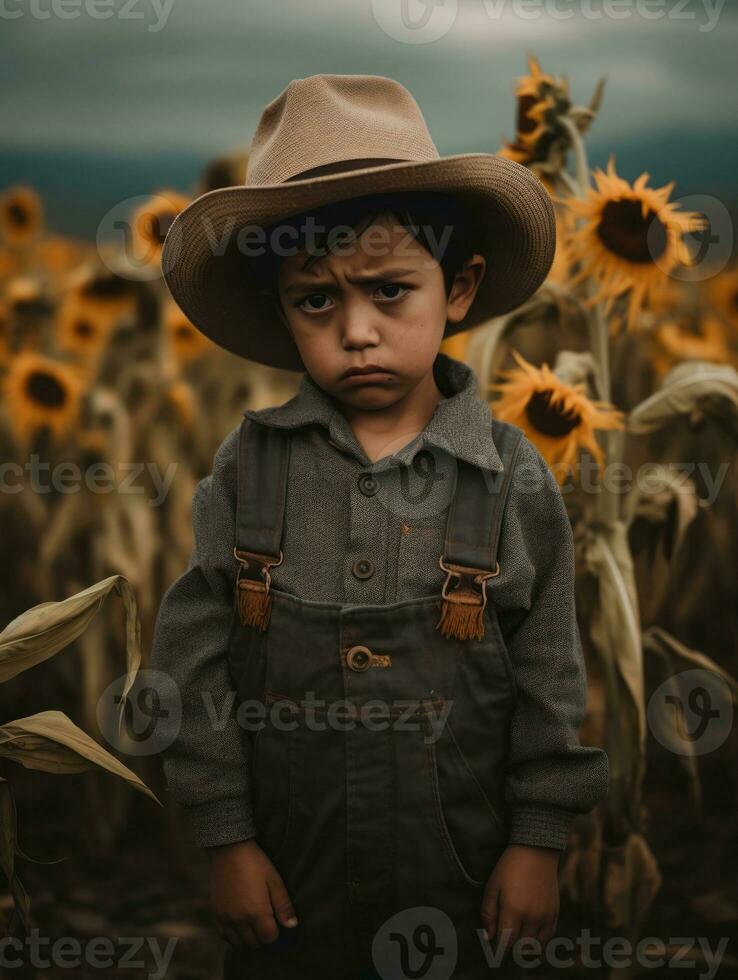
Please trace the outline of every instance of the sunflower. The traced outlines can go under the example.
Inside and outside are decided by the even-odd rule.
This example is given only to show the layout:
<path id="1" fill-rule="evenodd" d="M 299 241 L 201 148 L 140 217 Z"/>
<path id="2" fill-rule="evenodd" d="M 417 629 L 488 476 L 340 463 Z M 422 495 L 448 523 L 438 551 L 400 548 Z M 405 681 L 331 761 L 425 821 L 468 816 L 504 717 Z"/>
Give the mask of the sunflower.
<path id="1" fill-rule="evenodd" d="M 10 279 L 20 273 L 21 269 L 20 257 L 14 252 L 9 249 L 0 247 L 0 282 Z"/>
<path id="2" fill-rule="evenodd" d="M 77 278 L 73 286 L 80 300 L 92 308 L 97 308 L 101 314 L 106 314 L 112 318 L 119 319 L 126 315 L 134 312 L 137 299 L 137 288 L 134 282 L 122 276 L 107 272 L 97 272 L 93 274 L 86 273 L 82 278 Z"/>
<path id="3" fill-rule="evenodd" d="M 203 194 L 215 189 L 230 186 L 243 184 L 245 182 L 249 153 L 248 149 L 238 149 L 229 153 L 213 158 L 207 163 L 199 178 L 197 193 Z"/>
<path id="4" fill-rule="evenodd" d="M 7 307 L 4 303 L 0 302 L 0 363 L 5 363 L 10 353 L 10 319 Z"/>
<path id="5" fill-rule="evenodd" d="M 13 318 L 23 318 L 25 322 L 44 317 L 50 312 L 52 307 L 49 298 L 44 293 L 37 279 L 27 276 L 20 276 L 10 280 L 6 287 L 4 297 Z"/>
<path id="6" fill-rule="evenodd" d="M 168 230 L 177 215 L 189 202 L 189 198 L 175 191 L 163 190 L 157 192 L 143 205 L 136 210 L 132 217 L 132 230 L 134 252 L 138 260 L 152 265 L 160 260 L 162 248 Z"/>
<path id="7" fill-rule="evenodd" d="M 8 409 L 9 422 L 17 438 L 26 444 L 33 435 L 41 429 L 47 428 L 55 439 L 67 434 L 78 419 L 82 383 L 80 377 L 66 365 L 47 357 L 29 351 L 19 353 L 12 361 L 4 381 L 4 394 Z"/>
<path id="8" fill-rule="evenodd" d="M 102 352 L 113 329 L 115 318 L 108 312 L 100 309 L 96 304 L 86 301 L 75 291 L 70 291 L 63 299 L 56 313 L 54 328 L 56 344 L 59 350 L 75 354 L 84 358 L 95 357 Z"/>
<path id="9" fill-rule="evenodd" d="M 652 335 L 652 363 L 657 375 L 663 375 L 677 363 L 690 359 L 694 359 L 718 363 L 734 363 L 736 359 L 735 354 L 727 347 L 723 323 L 715 316 L 707 312 L 701 319 L 698 332 L 691 330 L 676 322 L 666 321 L 657 328 Z"/>
<path id="10" fill-rule="evenodd" d="M 568 287 L 571 276 L 571 270 L 574 263 L 574 258 L 570 245 L 570 237 L 573 227 L 570 213 L 556 208 L 555 218 L 556 228 L 556 244 L 554 258 L 546 280 Z"/>
<path id="11" fill-rule="evenodd" d="M 642 173 L 632 185 L 618 176 L 612 155 L 606 173 L 600 169 L 593 171 L 597 189 L 589 188 L 585 199 L 566 197 L 557 199 L 576 216 L 585 219 L 583 226 L 567 235 L 573 257 L 580 263 L 580 270 L 571 280 L 572 287 L 590 275 L 598 291 L 586 300 L 589 306 L 601 300 L 606 314 L 610 314 L 615 298 L 630 292 L 626 329 L 633 329 L 639 311 L 646 305 L 657 303 L 668 288 L 670 273 L 679 265 L 689 266 L 692 260 L 683 235 L 704 228 L 705 217 L 695 212 L 679 212 L 677 203 L 668 201 L 675 182 L 658 189 L 646 187 L 649 173 Z"/>
<path id="12" fill-rule="evenodd" d="M 735 327 L 738 327 L 738 265 L 727 269 L 707 282 L 705 289 L 708 302 L 713 309 L 720 314 Z"/>
<path id="13" fill-rule="evenodd" d="M 56 235 L 49 235 L 39 241 L 34 251 L 34 257 L 42 269 L 52 274 L 59 274 L 67 272 L 75 268 L 84 259 L 85 247 L 82 243 Z"/>
<path id="14" fill-rule="evenodd" d="M 587 449 L 601 466 L 604 461 L 604 453 L 595 438 L 595 430 L 624 428 L 623 413 L 608 403 L 590 400 L 585 393 L 586 386 L 582 383 L 572 386 L 561 381 L 545 363 L 539 368 L 530 363 L 513 348 L 512 352 L 520 368 L 499 371 L 508 380 L 489 386 L 502 394 L 491 404 L 495 416 L 520 427 L 541 452 L 561 485 L 571 469 L 579 449 Z"/>
<path id="15" fill-rule="evenodd" d="M 566 114 L 571 107 L 567 82 L 542 72 L 539 63 L 533 55 L 528 55 L 528 65 L 530 74 L 522 77 L 516 87 L 517 109 L 517 135 L 514 143 L 506 142 L 497 154 L 523 164 L 546 160 L 554 142 L 561 134 L 556 121 L 556 116 Z"/>
<path id="16" fill-rule="evenodd" d="M 19 186 L 11 188 L 0 197 L 0 228 L 5 241 L 12 246 L 25 245 L 37 238 L 41 231 L 43 224 L 43 210 L 41 200 L 38 194 L 32 188 Z"/>
<path id="17" fill-rule="evenodd" d="M 112 331 L 125 316 L 135 314 L 137 300 L 135 284 L 124 278 L 108 272 L 91 274 L 86 270 L 82 275 L 77 276 L 68 283 L 68 289 L 57 311 L 55 327 L 57 345 L 61 349 L 85 356 L 98 354 L 103 348 Z"/>
<path id="18" fill-rule="evenodd" d="M 170 302 L 167 306 L 164 315 L 164 328 L 168 347 L 178 362 L 182 366 L 202 356 L 213 348 L 211 341 L 200 331 L 195 327 L 174 302 Z"/>

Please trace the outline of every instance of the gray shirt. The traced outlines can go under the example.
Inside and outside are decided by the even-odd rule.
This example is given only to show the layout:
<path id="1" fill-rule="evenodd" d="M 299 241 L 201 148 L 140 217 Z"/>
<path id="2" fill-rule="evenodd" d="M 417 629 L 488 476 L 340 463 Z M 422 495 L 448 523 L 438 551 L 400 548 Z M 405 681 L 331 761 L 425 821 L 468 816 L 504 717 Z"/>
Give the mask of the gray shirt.
<path id="1" fill-rule="evenodd" d="M 336 402 L 305 373 L 295 396 L 283 405 L 245 412 L 260 423 L 293 428 L 281 565 L 271 570 L 273 587 L 310 600 L 352 603 L 388 603 L 440 593 L 446 576 L 437 563 L 443 552 L 447 513 L 458 458 L 493 471 L 502 465 L 491 435 L 490 407 L 478 396 L 476 376 L 465 363 L 438 352 L 433 375 L 444 396 L 423 431 L 403 445 L 402 437 L 374 464 L 369 460 Z M 586 706 L 586 678 L 575 608 L 573 535 L 561 492 L 542 454 L 524 436 L 503 520 L 498 553 L 500 573 L 487 582 L 488 600 L 496 609 L 513 668 L 517 697 L 510 733 L 506 788 L 511 815 L 510 843 L 565 848 L 572 817 L 589 810 L 607 793 L 608 756 L 599 748 L 580 746 L 577 732 Z M 197 844 L 204 847 L 236 842 L 256 835 L 249 791 L 249 774 L 225 656 L 234 607 L 236 474 L 238 426 L 226 436 L 215 455 L 212 473 L 198 483 L 193 498 L 194 548 L 186 570 L 164 594 L 155 623 L 151 668 L 170 674 L 181 697 L 181 722 L 171 729 L 162 757 L 169 794 L 189 811 Z"/>

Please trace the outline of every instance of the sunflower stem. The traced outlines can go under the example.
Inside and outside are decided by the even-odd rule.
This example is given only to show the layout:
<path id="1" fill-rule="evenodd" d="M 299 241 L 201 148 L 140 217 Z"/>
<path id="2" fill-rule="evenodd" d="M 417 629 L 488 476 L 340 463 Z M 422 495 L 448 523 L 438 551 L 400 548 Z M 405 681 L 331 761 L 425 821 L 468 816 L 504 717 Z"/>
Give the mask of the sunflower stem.
<path id="1" fill-rule="evenodd" d="M 598 391 L 598 397 L 604 401 L 610 402 L 611 393 L 608 325 L 600 304 L 596 302 L 588 312 L 587 319 L 591 350 L 598 368 L 597 376 L 595 381 Z M 584 198 L 590 187 L 590 174 L 586 146 L 575 123 L 564 115 L 558 118 L 569 136 L 576 160 L 577 181 L 575 185 L 571 175 L 562 170 L 559 175 L 564 183 L 576 197 Z M 597 513 L 603 519 L 608 521 L 617 519 L 619 510 L 617 495 L 604 484 L 597 499 Z M 603 446 L 605 473 L 610 462 L 615 460 L 617 452 L 616 448 L 615 433 L 611 430 L 600 433 Z M 587 298 L 593 298 L 595 291 L 594 283 L 588 277 L 585 287 Z M 579 218 L 577 225 L 582 222 Z"/>
<path id="2" fill-rule="evenodd" d="M 583 140 L 575 123 L 570 119 L 564 115 L 558 117 L 558 120 L 565 129 L 570 139 L 576 162 L 577 179 L 579 187 L 580 194 L 583 198 L 590 186 L 589 168 L 586 148 Z"/>
<path id="3" fill-rule="evenodd" d="M 555 176 L 564 186 L 567 191 L 573 196 L 578 197 L 580 196 L 578 184 L 566 170 L 562 169 L 558 171 Z"/>

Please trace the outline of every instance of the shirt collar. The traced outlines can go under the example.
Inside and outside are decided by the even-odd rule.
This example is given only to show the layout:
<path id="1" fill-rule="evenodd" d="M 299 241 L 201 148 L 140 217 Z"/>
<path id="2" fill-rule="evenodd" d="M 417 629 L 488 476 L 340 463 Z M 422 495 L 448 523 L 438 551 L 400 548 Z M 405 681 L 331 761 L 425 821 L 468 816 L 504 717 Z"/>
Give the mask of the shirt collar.
<path id="1" fill-rule="evenodd" d="M 492 437 L 492 420 L 489 406 L 477 395 L 477 378 L 468 364 L 439 351 L 433 366 L 436 383 L 445 396 L 438 402 L 433 415 L 419 435 L 397 453 L 371 464 L 334 398 L 318 386 L 309 374 L 303 374 L 297 393 L 283 405 L 245 410 L 244 415 L 261 423 L 283 428 L 292 428 L 318 423 L 327 429 L 331 440 L 337 447 L 358 456 L 364 464 L 376 471 L 398 464 L 410 465 L 416 454 L 427 444 L 432 444 L 473 465 L 498 472 L 504 468 Z"/>

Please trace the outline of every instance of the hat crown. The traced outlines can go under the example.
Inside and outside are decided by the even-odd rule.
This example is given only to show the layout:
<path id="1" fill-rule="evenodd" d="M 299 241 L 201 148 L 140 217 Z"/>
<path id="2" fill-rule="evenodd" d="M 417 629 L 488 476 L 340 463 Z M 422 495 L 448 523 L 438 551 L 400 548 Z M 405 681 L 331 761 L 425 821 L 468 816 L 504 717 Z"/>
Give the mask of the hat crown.
<path id="1" fill-rule="evenodd" d="M 246 179 L 246 186 L 259 186 L 284 183 L 317 168 L 325 168 L 326 172 L 372 165 L 372 161 L 423 162 L 440 159 L 419 106 L 410 92 L 395 80 L 381 76 L 366 75 L 320 74 L 294 80 L 264 109 L 250 145 Z"/>

